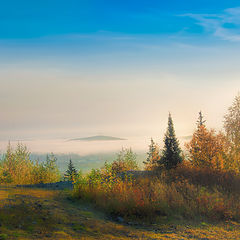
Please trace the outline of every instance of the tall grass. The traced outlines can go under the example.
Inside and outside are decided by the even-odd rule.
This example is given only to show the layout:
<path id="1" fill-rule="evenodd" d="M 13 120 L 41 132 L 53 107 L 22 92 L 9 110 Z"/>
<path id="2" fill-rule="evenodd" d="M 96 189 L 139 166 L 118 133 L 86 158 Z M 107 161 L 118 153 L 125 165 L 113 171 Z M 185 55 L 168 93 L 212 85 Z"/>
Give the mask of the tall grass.
<path id="1" fill-rule="evenodd" d="M 209 189 L 212 190 L 216 189 L 221 192 L 225 194 L 240 194 L 240 175 L 233 171 L 221 169 L 195 167 L 185 161 L 184 164 L 180 164 L 177 168 L 160 174 L 156 173 L 161 178 L 163 175 L 168 182 L 174 181 L 174 182 L 186 179 L 191 183 L 195 185 L 200 185 Z"/>
<path id="2" fill-rule="evenodd" d="M 240 194 L 239 188 L 232 187 L 229 191 L 224 181 L 220 181 L 224 175 L 213 173 L 214 184 L 209 176 L 206 181 L 205 175 L 208 174 L 200 171 L 199 169 L 191 168 L 182 165 L 178 168 L 174 169 L 169 172 L 163 172 L 151 175 L 134 178 L 129 176 L 123 179 L 112 173 L 101 170 L 95 170 L 85 177 L 80 176 L 75 185 L 74 192 L 74 196 L 83 200 L 92 202 L 97 207 L 105 211 L 112 216 L 135 220 L 144 219 L 150 221 L 156 220 L 156 218 L 163 216 L 181 216 L 187 218 L 198 218 L 202 216 L 207 218 L 216 220 L 227 219 L 231 219 L 240 220 L 240 204 L 239 200 Z M 228 184 L 235 186 L 235 184 L 240 184 L 239 177 L 229 174 Z"/>

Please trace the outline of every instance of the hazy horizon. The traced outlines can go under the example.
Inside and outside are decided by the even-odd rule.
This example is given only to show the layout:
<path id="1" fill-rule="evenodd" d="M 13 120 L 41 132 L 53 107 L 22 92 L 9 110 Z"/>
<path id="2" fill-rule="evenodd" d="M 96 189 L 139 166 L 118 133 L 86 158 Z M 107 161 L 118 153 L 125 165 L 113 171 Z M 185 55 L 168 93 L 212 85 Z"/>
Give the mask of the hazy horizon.
<path id="1" fill-rule="evenodd" d="M 35 2 L 24 0 L 20 2 L 15 0 L 3 3 L 0 12 L 1 19 L 0 48 L 0 90 L 1 102 L 0 132 L 1 150 L 4 142 L 15 139 L 20 140 L 35 139 L 40 141 L 36 149 L 40 148 L 42 140 L 84 137 L 95 135 L 107 135 L 126 138 L 138 138 L 140 142 L 155 136 L 161 141 L 167 126 L 168 113 L 171 112 L 177 137 L 191 135 L 195 128 L 199 110 L 205 116 L 207 127 L 221 130 L 223 123 L 223 117 L 239 90 L 240 66 L 240 6 L 234 1 L 203 1 L 194 3 L 190 0 L 166 2 L 150 1 L 143 2 L 131 1 L 106 1 L 101 4 L 97 1 L 88 2 L 64 1 Z M 53 150 L 57 143 L 52 142 Z"/>

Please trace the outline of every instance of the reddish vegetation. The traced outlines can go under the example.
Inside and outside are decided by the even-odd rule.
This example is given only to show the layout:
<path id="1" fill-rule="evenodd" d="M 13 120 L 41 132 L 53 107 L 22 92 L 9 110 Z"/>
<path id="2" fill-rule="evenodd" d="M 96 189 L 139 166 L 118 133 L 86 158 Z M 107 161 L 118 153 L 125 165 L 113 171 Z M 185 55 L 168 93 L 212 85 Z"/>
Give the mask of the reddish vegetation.
<path id="1" fill-rule="evenodd" d="M 127 178 L 123 180 L 110 173 L 107 178 L 104 170 L 92 172 L 90 175 L 81 178 L 75 186 L 75 196 L 95 203 L 97 207 L 103 209 L 112 215 L 134 220 L 143 219 L 151 221 L 162 216 L 182 216 L 188 218 L 193 218 L 206 217 L 213 220 L 228 219 L 240 220 L 240 204 L 239 200 L 240 192 L 239 188 L 237 187 L 240 183 L 240 177 L 231 172 L 222 172 L 218 170 L 208 169 L 202 169 L 191 167 L 186 164 L 181 164 L 175 169 L 155 173 L 150 176 L 135 178 Z"/>

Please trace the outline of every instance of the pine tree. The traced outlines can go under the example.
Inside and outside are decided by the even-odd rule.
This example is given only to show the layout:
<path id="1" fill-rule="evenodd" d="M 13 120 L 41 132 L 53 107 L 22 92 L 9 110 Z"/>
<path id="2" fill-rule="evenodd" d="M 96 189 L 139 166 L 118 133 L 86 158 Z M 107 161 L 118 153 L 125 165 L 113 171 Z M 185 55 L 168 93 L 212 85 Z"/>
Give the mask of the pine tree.
<path id="1" fill-rule="evenodd" d="M 74 166 L 71 159 L 69 161 L 68 168 L 64 176 L 65 178 L 71 181 L 75 181 L 74 180 L 77 174 L 77 171 Z"/>
<path id="2" fill-rule="evenodd" d="M 206 120 L 203 120 L 204 117 L 203 116 L 201 111 L 200 110 L 199 115 L 197 122 L 197 126 L 199 127 L 205 125 Z"/>
<path id="3" fill-rule="evenodd" d="M 149 150 L 147 154 L 147 158 L 146 161 L 142 162 L 145 164 L 145 170 L 152 170 L 156 168 L 157 166 L 158 161 L 159 163 L 160 158 L 159 153 L 159 149 L 157 145 L 153 140 L 151 137 L 151 142 L 149 146 Z"/>
<path id="4" fill-rule="evenodd" d="M 177 166 L 177 164 L 181 163 L 183 159 L 182 158 L 181 154 L 181 150 L 179 146 L 179 143 L 175 135 L 175 132 L 173 123 L 172 118 L 170 113 L 169 112 L 168 123 L 168 127 L 165 135 L 164 142 L 164 146 L 161 159 L 160 160 L 160 164 L 163 164 L 166 169 L 168 170 Z"/>

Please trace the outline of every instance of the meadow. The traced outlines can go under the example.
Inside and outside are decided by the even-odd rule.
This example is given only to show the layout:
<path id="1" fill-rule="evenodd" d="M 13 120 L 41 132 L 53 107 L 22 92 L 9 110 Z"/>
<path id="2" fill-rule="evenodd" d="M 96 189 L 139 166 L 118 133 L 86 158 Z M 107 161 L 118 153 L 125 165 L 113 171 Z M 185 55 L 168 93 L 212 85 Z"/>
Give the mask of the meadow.
<path id="1" fill-rule="evenodd" d="M 240 235 L 240 149 L 240 141 L 238 127 L 240 121 L 239 116 L 240 96 L 238 94 L 225 117 L 225 132 L 218 132 L 207 128 L 202 113 L 199 113 L 196 129 L 191 139 L 186 145 L 186 152 L 182 151 L 176 136 L 172 118 L 169 113 L 167 130 L 164 139 L 164 146 L 161 150 L 152 138 L 147 156 L 143 163 L 144 169 L 139 166 L 136 155 L 131 148 L 124 148 L 116 155 L 114 161 L 106 161 L 100 168 L 93 168 L 89 173 L 84 173 L 75 167 L 73 162 L 69 161 L 67 170 L 63 175 L 57 165 L 58 158 L 53 154 L 47 155 L 46 159 L 40 161 L 30 159 L 30 153 L 25 145 L 19 143 L 15 148 L 9 144 L 0 162 L 0 192 L 1 196 L 0 229 L 0 239 L 123 239 L 194 239 L 239 239 Z M 34 189 L 34 184 L 59 182 L 61 180 L 73 181 L 73 190 L 68 189 L 64 191 L 44 189 Z M 33 184 L 31 189 L 20 185 Z"/>

